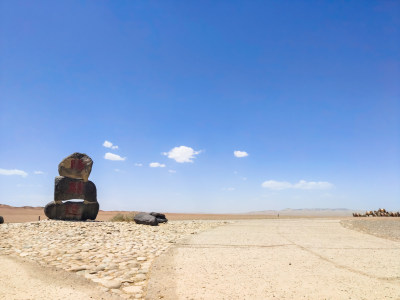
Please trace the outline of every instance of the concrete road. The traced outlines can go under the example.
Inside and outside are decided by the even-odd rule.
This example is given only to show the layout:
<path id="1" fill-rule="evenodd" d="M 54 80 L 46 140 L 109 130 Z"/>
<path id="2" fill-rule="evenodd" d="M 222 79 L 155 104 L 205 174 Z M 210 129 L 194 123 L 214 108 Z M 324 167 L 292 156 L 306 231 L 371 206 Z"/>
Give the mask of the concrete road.
<path id="1" fill-rule="evenodd" d="M 147 299 L 367 299 L 400 299 L 400 243 L 376 237 L 351 230 L 342 227 L 339 220 L 315 219 L 277 219 L 273 220 L 252 220 L 240 221 L 194 236 L 175 245 L 167 254 L 160 257 L 154 263 L 148 287 Z"/>

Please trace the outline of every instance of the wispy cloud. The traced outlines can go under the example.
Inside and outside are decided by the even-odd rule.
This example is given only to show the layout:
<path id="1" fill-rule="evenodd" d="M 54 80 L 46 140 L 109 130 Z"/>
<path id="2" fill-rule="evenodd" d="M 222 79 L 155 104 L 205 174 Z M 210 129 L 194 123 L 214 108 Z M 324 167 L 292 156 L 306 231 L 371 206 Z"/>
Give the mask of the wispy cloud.
<path id="1" fill-rule="evenodd" d="M 104 147 L 114 149 L 118 149 L 119 147 L 117 145 L 113 145 L 113 143 L 109 141 L 106 140 L 103 144 Z"/>
<path id="2" fill-rule="evenodd" d="M 137 167 L 141 167 L 144 165 L 141 163 L 135 163 L 134 165 Z"/>
<path id="3" fill-rule="evenodd" d="M 176 170 L 168 170 L 169 173 L 176 173 Z"/>
<path id="4" fill-rule="evenodd" d="M 0 175 L 5 175 L 7 176 L 16 175 L 24 177 L 28 176 L 28 173 L 24 171 L 16 169 L 0 169 Z"/>
<path id="5" fill-rule="evenodd" d="M 229 187 L 225 188 L 222 188 L 223 191 L 233 191 L 236 189 L 233 187 Z"/>
<path id="6" fill-rule="evenodd" d="M 122 157 L 116 154 L 114 154 L 109 152 L 105 154 L 104 158 L 108 160 L 117 161 L 122 161 L 126 160 L 126 157 Z"/>
<path id="7" fill-rule="evenodd" d="M 164 152 L 163 155 L 165 155 L 169 158 L 174 160 L 179 163 L 192 162 L 195 157 L 195 155 L 197 155 L 202 151 L 195 151 L 193 148 L 185 146 L 178 146 L 180 147 L 175 147 L 168 152 Z"/>
<path id="8" fill-rule="evenodd" d="M 330 189 L 334 187 L 335 186 L 331 183 L 322 181 L 314 182 L 316 181 L 309 181 L 301 180 L 298 182 L 293 184 L 289 182 L 283 181 L 268 180 L 262 183 L 262 187 L 273 190 L 295 189 L 310 190 L 321 190 Z"/>
<path id="9" fill-rule="evenodd" d="M 248 157 L 246 156 L 250 155 L 245 151 L 241 151 L 237 150 L 235 151 L 234 152 L 234 156 L 238 158 Z"/>
<path id="10" fill-rule="evenodd" d="M 159 167 L 162 168 L 167 167 L 165 166 L 167 165 L 163 164 L 157 162 L 153 162 L 149 164 L 150 167 L 155 168 Z"/>
<path id="11" fill-rule="evenodd" d="M 39 175 L 41 175 L 45 173 L 42 171 L 34 171 L 34 174 Z"/>

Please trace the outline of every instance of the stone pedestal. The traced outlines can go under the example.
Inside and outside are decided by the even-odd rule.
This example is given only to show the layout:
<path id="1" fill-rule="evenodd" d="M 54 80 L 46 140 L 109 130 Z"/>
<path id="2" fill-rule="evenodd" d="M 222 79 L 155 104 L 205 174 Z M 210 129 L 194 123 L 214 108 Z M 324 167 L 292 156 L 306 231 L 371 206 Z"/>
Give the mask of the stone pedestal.
<path id="1" fill-rule="evenodd" d="M 60 220 L 73 220 L 80 221 L 89 219 L 91 220 L 95 220 L 97 216 L 99 210 L 99 206 L 98 202 L 76 202 L 68 201 L 64 202 L 58 201 L 59 202 L 52 201 L 45 206 L 44 211 L 47 217 L 51 219 Z"/>

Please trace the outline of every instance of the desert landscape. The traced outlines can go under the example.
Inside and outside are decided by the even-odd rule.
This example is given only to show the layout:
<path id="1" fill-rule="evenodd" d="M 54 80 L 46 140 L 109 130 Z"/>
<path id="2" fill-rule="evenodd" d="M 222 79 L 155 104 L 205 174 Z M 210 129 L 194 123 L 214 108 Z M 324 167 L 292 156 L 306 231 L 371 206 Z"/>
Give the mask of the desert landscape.
<path id="1" fill-rule="evenodd" d="M 120 212 L 99 212 L 99 220 L 85 222 L 48 220 L 42 214 L 43 208 L 24 207 L 20 208 L 2 205 L 0 211 L 7 223 L 0 225 L 0 255 L 3 271 L 0 277 L 4 287 L 0 292 L 0 299 L 64 299 L 71 296 L 80 299 L 219 299 L 341 299 L 345 298 L 364 299 L 398 299 L 400 295 L 400 261 L 400 218 L 389 218 L 316 217 L 257 215 L 252 214 L 238 215 L 168 214 L 169 223 L 153 226 L 140 225 L 133 222 L 110 222 L 111 218 Z M 40 215 L 41 221 L 34 220 Z"/>
<path id="2" fill-rule="evenodd" d="M 130 299 L 151 300 L 337 300 L 350 299 L 365 300 L 400 299 L 400 34 L 400 1 L 306 1 L 206 1 L 51 1 L 47 0 L 21 1 L 0 1 L 0 255 L 0 300 Z"/>

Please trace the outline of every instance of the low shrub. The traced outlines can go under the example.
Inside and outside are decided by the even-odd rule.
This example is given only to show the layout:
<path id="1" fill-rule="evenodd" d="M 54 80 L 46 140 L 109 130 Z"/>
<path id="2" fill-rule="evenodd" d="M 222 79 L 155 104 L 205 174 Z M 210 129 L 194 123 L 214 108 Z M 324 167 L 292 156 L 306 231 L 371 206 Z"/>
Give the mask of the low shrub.
<path id="1" fill-rule="evenodd" d="M 123 214 L 119 213 L 111 218 L 110 221 L 115 222 L 132 222 L 134 221 L 135 213 L 127 214 Z"/>

